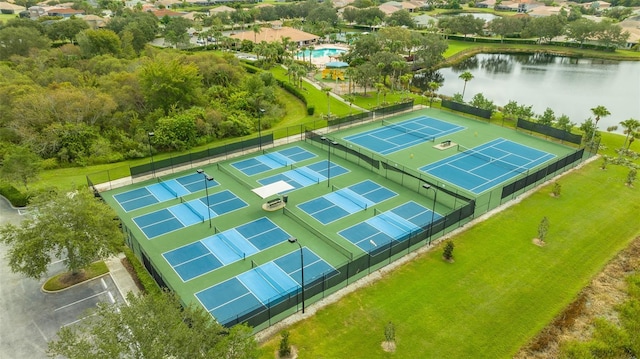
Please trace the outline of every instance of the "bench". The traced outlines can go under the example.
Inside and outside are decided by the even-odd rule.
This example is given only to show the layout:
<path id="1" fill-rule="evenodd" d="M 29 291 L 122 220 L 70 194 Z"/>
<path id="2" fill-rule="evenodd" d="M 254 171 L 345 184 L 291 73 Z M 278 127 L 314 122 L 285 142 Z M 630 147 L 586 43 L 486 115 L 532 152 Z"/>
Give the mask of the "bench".
<path id="1" fill-rule="evenodd" d="M 280 198 L 275 198 L 277 199 L 274 199 L 267 201 L 267 207 L 271 208 L 276 207 L 281 205 L 282 201 Z"/>

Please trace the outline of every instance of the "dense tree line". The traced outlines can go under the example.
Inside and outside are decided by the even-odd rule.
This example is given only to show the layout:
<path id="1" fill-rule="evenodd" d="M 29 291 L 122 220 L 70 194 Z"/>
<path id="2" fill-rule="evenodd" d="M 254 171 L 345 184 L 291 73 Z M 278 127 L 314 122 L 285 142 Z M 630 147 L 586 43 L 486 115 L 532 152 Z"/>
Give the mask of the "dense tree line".
<path id="1" fill-rule="evenodd" d="M 582 45 L 586 41 L 593 41 L 608 49 L 624 45 L 629 36 L 628 32 L 622 30 L 620 26 L 610 19 L 605 19 L 599 22 L 583 18 L 579 12 L 572 11 L 564 14 L 533 18 L 525 17 L 499 17 L 487 23 L 481 19 L 477 19 L 470 15 L 440 18 L 438 22 L 438 28 L 445 34 L 480 35 L 491 33 L 503 39 L 507 37 L 538 38 L 540 43 L 546 43 L 559 36 L 565 36 L 570 40 L 576 41 Z M 619 17 L 624 15 L 615 15 Z"/>
<path id="2" fill-rule="evenodd" d="M 245 135 L 256 131 L 259 108 L 266 109 L 266 114 L 260 123 L 267 128 L 271 125 L 270 119 L 281 116 L 284 107 L 276 95 L 276 83 L 269 73 L 257 75 L 247 74 L 232 55 L 219 56 L 209 53 L 187 54 L 145 47 L 149 37 L 154 36 L 158 24 L 144 13 L 127 13 L 121 18 L 114 18 L 107 29 L 84 29 L 75 34 L 75 42 L 51 48 L 52 39 L 47 37 L 46 25 L 35 22 L 12 21 L 0 29 L 0 43 L 9 43 L 16 46 L 0 46 L 0 84 L 0 159 L 17 148 L 27 148 L 44 160 L 45 169 L 68 164 L 81 165 L 116 161 L 148 155 L 146 133 L 153 130 L 156 134 L 153 145 L 155 150 L 181 150 L 219 138 Z"/>

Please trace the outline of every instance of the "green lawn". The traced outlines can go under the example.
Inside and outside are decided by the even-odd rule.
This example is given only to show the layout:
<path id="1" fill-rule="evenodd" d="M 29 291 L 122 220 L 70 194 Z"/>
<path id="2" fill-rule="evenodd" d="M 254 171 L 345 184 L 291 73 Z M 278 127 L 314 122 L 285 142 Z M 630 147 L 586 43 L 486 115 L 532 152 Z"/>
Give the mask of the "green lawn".
<path id="1" fill-rule="evenodd" d="M 299 358 L 341 358 L 350 357 L 373 358 L 509 358 L 557 315 L 610 259 L 640 233 L 635 223 L 640 205 L 640 189 L 623 185 L 629 169 L 610 165 L 605 172 L 599 168 L 600 160 L 560 179 L 562 193 L 560 198 L 550 197 L 551 186 L 547 186 L 513 207 L 498 214 L 455 237 L 455 263 L 446 263 L 441 259 L 442 246 L 411 261 L 375 284 L 352 293 L 337 303 L 320 310 L 316 315 L 290 327 L 290 342 L 298 348 Z M 396 327 L 397 352 L 392 355 L 383 351 L 384 327 L 390 320 Z M 550 228 L 546 246 L 539 247 L 531 243 L 543 216 L 549 217 Z M 271 358 L 280 340 L 276 337 L 263 347 L 263 358 Z M 621 147 L 623 136 L 606 135 L 610 148 Z"/>

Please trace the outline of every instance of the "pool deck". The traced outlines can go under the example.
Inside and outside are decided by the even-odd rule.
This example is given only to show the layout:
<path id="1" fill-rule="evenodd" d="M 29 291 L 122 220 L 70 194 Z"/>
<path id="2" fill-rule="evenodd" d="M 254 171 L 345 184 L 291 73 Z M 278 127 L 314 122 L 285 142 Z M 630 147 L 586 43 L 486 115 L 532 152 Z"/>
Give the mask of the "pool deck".
<path id="1" fill-rule="evenodd" d="M 324 68 L 326 63 L 337 60 L 338 56 L 331 56 L 313 57 L 312 55 L 311 63 L 315 65 L 320 69 Z M 314 46 L 314 50 L 331 49 L 340 49 L 346 51 L 350 50 L 350 46 L 343 44 L 323 44 Z M 301 56 L 296 56 L 296 59 L 302 60 Z"/>

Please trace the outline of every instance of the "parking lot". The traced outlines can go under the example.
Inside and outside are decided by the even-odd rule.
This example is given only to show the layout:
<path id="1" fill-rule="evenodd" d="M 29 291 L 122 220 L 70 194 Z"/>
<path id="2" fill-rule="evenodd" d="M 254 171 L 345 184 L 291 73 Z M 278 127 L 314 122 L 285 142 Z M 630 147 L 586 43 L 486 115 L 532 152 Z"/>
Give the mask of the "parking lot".
<path id="1" fill-rule="evenodd" d="M 18 359 L 32 359 L 47 358 L 46 352 L 47 342 L 56 337 L 56 333 L 61 327 L 75 324 L 86 318 L 88 310 L 95 307 L 98 302 L 122 303 L 123 299 L 110 274 L 104 276 L 57 293 L 45 293 L 40 289 L 46 278 L 39 280 L 28 279 L 10 271 L 6 257 L 7 245 L 0 244 L 0 316 L 1 320 L 0 329 L 0 357 Z M 23 212 L 12 208 L 5 199 L 0 197 L 0 226 L 10 222 L 18 225 L 24 216 Z M 64 266 L 59 261 L 52 264 L 49 269 L 49 276 L 64 271 Z"/>

